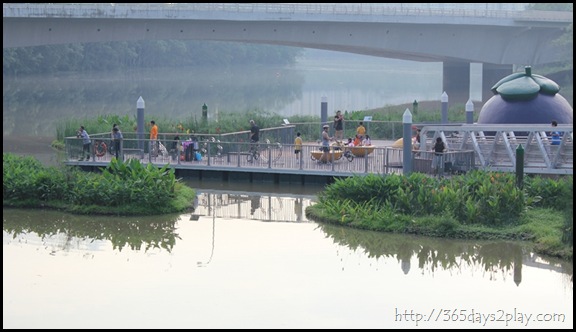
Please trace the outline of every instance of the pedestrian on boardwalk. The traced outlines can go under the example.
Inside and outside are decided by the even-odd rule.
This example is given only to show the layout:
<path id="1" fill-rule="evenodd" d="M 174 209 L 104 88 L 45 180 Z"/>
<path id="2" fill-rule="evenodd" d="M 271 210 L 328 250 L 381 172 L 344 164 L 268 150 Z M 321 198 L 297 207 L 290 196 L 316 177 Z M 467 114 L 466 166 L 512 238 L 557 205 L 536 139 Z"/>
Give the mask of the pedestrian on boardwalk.
<path id="1" fill-rule="evenodd" d="M 441 174 L 442 167 L 444 166 L 443 159 L 444 161 L 444 152 L 446 151 L 446 147 L 441 137 L 437 137 L 435 143 L 433 147 L 434 155 L 432 166 L 433 170 L 434 170 L 434 174 L 439 175 Z"/>
<path id="2" fill-rule="evenodd" d="M 329 127 L 327 124 L 323 126 L 322 137 L 322 142 L 321 151 L 323 152 L 319 162 L 324 163 L 328 163 L 326 162 L 330 161 L 329 155 L 330 147 L 330 141 L 334 139 L 330 137 L 328 133 Z"/>
<path id="3" fill-rule="evenodd" d="M 151 127 L 150 132 L 150 136 L 151 152 L 152 156 L 157 156 L 158 154 L 158 127 L 153 119 L 150 122 Z"/>
<path id="4" fill-rule="evenodd" d="M 112 132 L 113 130 L 113 143 L 115 155 L 116 159 L 119 159 L 120 155 L 121 146 L 122 144 L 121 143 L 123 139 L 123 135 L 118 126 L 114 126 Z"/>
<path id="5" fill-rule="evenodd" d="M 552 120 L 551 122 L 551 126 L 552 126 L 554 131 L 551 132 L 551 145 L 560 145 L 561 141 L 561 135 L 559 131 L 557 131 L 557 126 L 558 124 L 556 120 Z"/>
<path id="6" fill-rule="evenodd" d="M 112 136 L 110 136 L 112 141 L 114 140 L 114 128 L 118 127 L 119 126 L 115 123 L 114 122 L 110 135 Z"/>
<path id="7" fill-rule="evenodd" d="M 340 110 L 338 110 L 334 118 L 334 126 L 333 124 L 335 131 L 334 137 L 336 141 L 342 142 L 344 135 L 344 119 L 342 114 Z"/>
<path id="8" fill-rule="evenodd" d="M 85 154 L 86 156 L 86 160 L 89 161 L 90 159 L 90 154 L 91 140 L 84 126 L 80 126 L 80 128 L 77 132 L 77 138 L 82 138 L 83 148 L 83 152 L 81 157 L 80 157 L 79 161 L 83 161 L 84 157 Z"/>
<path id="9" fill-rule="evenodd" d="M 256 124 L 254 120 L 250 120 L 250 126 L 251 124 L 250 133 L 250 142 L 253 143 L 258 143 L 259 139 L 259 128 Z"/>
<path id="10" fill-rule="evenodd" d="M 366 135 L 366 129 L 363 125 L 363 122 L 361 121 L 358 126 L 356 130 L 357 135 L 358 135 L 360 140 L 362 141 L 363 140 L 365 135 Z"/>
<path id="11" fill-rule="evenodd" d="M 302 149 L 302 144 L 303 144 L 300 132 L 297 132 L 296 137 L 294 141 L 294 151 L 296 158 L 297 161 L 301 155 Z"/>

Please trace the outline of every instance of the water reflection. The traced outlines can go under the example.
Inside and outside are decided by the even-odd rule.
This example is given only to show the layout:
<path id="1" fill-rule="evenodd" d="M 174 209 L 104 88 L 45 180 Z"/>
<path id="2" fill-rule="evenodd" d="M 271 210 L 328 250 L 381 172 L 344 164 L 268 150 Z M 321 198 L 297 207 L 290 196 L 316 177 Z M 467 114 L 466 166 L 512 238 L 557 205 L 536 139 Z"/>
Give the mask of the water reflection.
<path id="1" fill-rule="evenodd" d="M 72 249 L 97 250 L 103 242 L 110 241 L 113 250 L 121 251 L 127 249 L 146 252 L 156 250 L 171 252 L 181 238 L 178 233 L 178 223 L 187 220 L 199 223 L 201 218 L 211 218 L 211 249 L 209 258 L 198 262 L 198 266 L 205 266 L 212 261 L 217 234 L 217 220 L 234 220 L 241 219 L 265 222 L 313 223 L 305 217 L 305 209 L 315 201 L 313 196 L 293 194 L 292 197 L 262 193 L 199 189 L 196 208 L 190 214 L 180 215 L 133 217 L 93 216 L 81 216 L 65 214 L 55 211 L 4 209 L 3 218 L 3 230 L 13 239 L 28 241 L 40 241 L 52 255 L 60 251 L 66 252 Z M 317 228 L 341 248 L 348 248 L 347 252 L 361 252 L 369 260 L 396 260 L 400 269 L 407 275 L 417 268 L 420 273 L 433 275 L 440 270 L 460 273 L 464 271 L 481 272 L 491 280 L 511 275 L 516 286 L 522 282 L 522 265 L 568 274 L 572 281 L 573 269 L 571 263 L 551 258 L 543 258 L 531 252 L 530 244 L 517 242 L 493 241 L 471 241 L 451 240 L 367 231 L 320 223 Z M 338 249 L 338 256 L 344 250 Z M 346 266 L 342 265 L 341 269 L 345 270 Z"/>
<path id="2" fill-rule="evenodd" d="M 522 281 L 522 265 L 568 274 L 571 282 L 573 277 L 573 267 L 571 263 L 551 258 L 543 258 L 531 252 L 530 245 L 517 242 L 494 241 L 470 241 L 448 240 L 434 238 L 383 233 L 346 228 L 327 224 L 320 224 L 320 229 L 336 243 L 355 251 L 359 250 L 372 259 L 396 259 L 405 275 L 409 274 L 415 261 L 418 269 L 422 274 L 434 275 L 437 270 L 445 270 L 461 273 L 465 271 L 475 272 L 480 271 L 486 274 L 490 280 L 495 280 L 500 275 L 505 276 L 512 275 L 514 284 L 519 285 Z"/>
<path id="3" fill-rule="evenodd" d="M 528 247 L 514 243 L 463 241 L 371 232 L 315 223 L 299 213 L 313 202 L 314 196 L 308 194 L 309 188 L 289 191 L 274 184 L 260 186 L 260 191 L 241 191 L 238 184 L 221 184 L 224 189 L 212 189 L 205 183 L 199 186 L 197 208 L 192 212 L 172 216 L 132 217 L 102 217 L 69 215 L 53 211 L 4 209 L 3 236 L 4 328 L 401 328 L 418 326 L 447 328 L 464 327 L 572 327 L 572 262 L 557 262 L 531 254 Z M 471 322 L 443 320 L 418 324 L 397 313 L 416 311 L 423 313 L 441 309 L 494 314 L 511 312 L 557 314 L 561 320 L 538 322 L 483 322 L 484 326 Z M 251 214 L 253 201 L 260 205 Z"/>
<path id="4" fill-rule="evenodd" d="M 59 251 L 67 252 L 78 247 L 80 243 L 87 244 L 92 249 L 98 249 L 100 243 L 107 241 L 111 242 L 113 250 L 129 249 L 135 251 L 157 249 L 161 249 L 171 252 L 178 238 L 176 222 L 179 216 L 145 217 L 80 216 L 60 213 L 56 211 L 46 211 L 11 209 L 3 209 L 3 231 L 9 233 L 13 239 L 30 234 L 35 233 L 47 250 L 50 250 L 53 254 Z"/>

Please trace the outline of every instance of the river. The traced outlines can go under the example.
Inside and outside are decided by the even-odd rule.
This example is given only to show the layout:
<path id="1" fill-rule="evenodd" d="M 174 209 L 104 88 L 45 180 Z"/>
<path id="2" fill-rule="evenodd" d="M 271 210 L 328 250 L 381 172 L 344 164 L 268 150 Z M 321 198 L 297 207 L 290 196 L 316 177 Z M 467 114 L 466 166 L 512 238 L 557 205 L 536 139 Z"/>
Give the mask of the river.
<path id="1" fill-rule="evenodd" d="M 161 216 L 129 217 L 71 215 L 55 211 L 3 209 L 3 328 L 486 328 L 573 328 L 573 263 L 535 255 L 527 243 L 496 241 L 467 241 L 370 232 L 309 221 L 304 212 L 324 187 L 261 183 L 232 183 L 185 179 L 186 183 L 199 191 L 195 212 Z M 401 69 L 405 63 L 387 65 L 368 57 L 363 61 L 308 59 L 310 68 L 301 63 L 298 68 L 239 68 L 228 72 L 156 70 L 129 74 L 70 75 L 20 78 L 4 82 L 4 151 L 36 156 L 48 163 L 58 163 L 55 153 L 48 146 L 57 123 L 67 118 L 119 113 L 134 114 L 137 97 L 144 96 L 147 112 L 160 116 L 181 117 L 199 113 L 204 102 L 214 112 L 265 107 L 286 114 L 314 114 L 319 111 L 320 97 L 326 96 L 331 109 L 361 109 L 434 98 L 439 93 L 440 71 L 437 67 Z"/>

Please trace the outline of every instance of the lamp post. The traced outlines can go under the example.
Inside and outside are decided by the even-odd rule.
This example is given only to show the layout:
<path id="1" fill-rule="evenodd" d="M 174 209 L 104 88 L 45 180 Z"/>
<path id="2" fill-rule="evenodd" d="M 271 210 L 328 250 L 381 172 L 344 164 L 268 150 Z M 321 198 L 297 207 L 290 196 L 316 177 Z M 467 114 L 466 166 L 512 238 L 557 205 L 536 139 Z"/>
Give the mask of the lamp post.
<path id="1" fill-rule="evenodd" d="M 323 96 L 322 98 L 321 96 L 321 115 L 320 132 L 322 132 L 322 128 L 325 123 L 327 123 L 328 106 L 327 105 L 327 97 Z"/>
<path id="2" fill-rule="evenodd" d="M 446 92 L 444 91 L 441 96 L 441 123 L 444 124 L 448 123 L 448 96 Z"/>
<path id="3" fill-rule="evenodd" d="M 474 105 L 471 100 L 470 98 L 465 105 L 466 117 L 466 123 L 469 124 L 473 124 L 473 119 Z"/>
<path id="4" fill-rule="evenodd" d="M 138 143 L 138 147 L 141 152 L 141 160 L 144 156 L 144 127 L 145 129 L 144 120 L 144 115 L 145 103 L 141 95 L 137 101 L 137 129 Z"/>
<path id="5" fill-rule="evenodd" d="M 412 130 L 412 115 L 408 107 L 403 114 L 403 175 L 409 175 L 412 171 L 412 142 L 411 138 Z"/>

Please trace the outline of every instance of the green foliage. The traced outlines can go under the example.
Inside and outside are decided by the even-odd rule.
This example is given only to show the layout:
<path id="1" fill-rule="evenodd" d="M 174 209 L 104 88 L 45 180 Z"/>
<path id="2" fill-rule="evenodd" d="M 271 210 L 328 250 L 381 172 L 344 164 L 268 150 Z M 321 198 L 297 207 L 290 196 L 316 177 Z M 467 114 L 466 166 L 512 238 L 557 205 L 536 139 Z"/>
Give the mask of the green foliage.
<path id="1" fill-rule="evenodd" d="M 4 187 L 3 200 L 5 206 L 24 207 L 37 207 L 44 206 L 62 208 L 69 211 L 79 213 L 120 214 L 156 214 L 182 211 L 191 205 L 195 191 L 180 184 L 173 170 L 167 165 L 159 169 L 151 164 L 143 165 L 137 160 L 132 159 L 125 163 L 114 158 L 108 167 L 102 170 L 102 174 L 82 172 L 70 167 L 64 168 L 45 167 L 35 159 L 28 157 L 22 157 L 4 153 L 3 158 Z"/>
<path id="2" fill-rule="evenodd" d="M 571 206 L 573 199 L 573 176 L 566 176 L 556 179 L 548 177 L 534 176 L 531 176 L 524 178 L 524 188 L 530 196 L 536 196 L 542 199 L 534 204 L 537 206 L 547 208 L 562 209 L 570 204 Z"/>
<path id="3" fill-rule="evenodd" d="M 515 174 L 484 171 L 473 171 L 466 174 L 442 179 L 432 178 L 419 173 L 413 173 L 407 176 L 393 174 L 384 176 L 375 175 L 357 176 L 337 180 L 320 193 L 318 203 L 306 211 L 309 217 L 321 215 L 321 220 L 366 229 L 394 232 L 403 232 L 442 236 L 470 238 L 534 239 L 541 247 L 541 252 L 554 253 L 566 257 L 567 251 L 558 249 L 564 244 L 572 245 L 572 176 L 566 176 L 555 179 L 536 177 L 526 179 L 526 184 L 522 190 L 516 186 Z M 530 218 L 526 219 L 526 215 L 536 206 L 550 208 L 554 211 L 564 211 L 564 222 L 534 222 L 534 214 L 529 214 Z"/>
<path id="4" fill-rule="evenodd" d="M 573 11 L 573 3 L 529 3 L 527 7 L 527 9 L 533 10 L 554 11 Z"/>
<path id="5" fill-rule="evenodd" d="M 62 195 L 62 193 L 68 189 L 64 180 L 64 175 L 56 171 L 55 167 L 45 167 L 35 158 L 24 156 L 18 156 L 11 154 L 3 153 L 3 200 L 11 204 L 32 205 L 39 201 L 47 201 L 56 199 Z"/>

